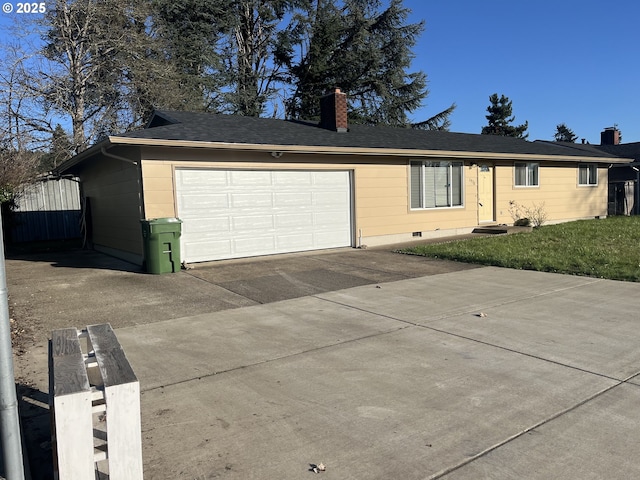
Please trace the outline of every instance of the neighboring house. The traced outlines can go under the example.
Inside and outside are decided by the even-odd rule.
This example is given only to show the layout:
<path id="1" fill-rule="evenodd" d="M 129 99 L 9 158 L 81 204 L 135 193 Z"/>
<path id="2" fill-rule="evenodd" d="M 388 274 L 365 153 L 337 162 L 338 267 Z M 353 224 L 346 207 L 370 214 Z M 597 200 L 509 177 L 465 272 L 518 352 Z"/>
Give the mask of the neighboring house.
<path id="1" fill-rule="evenodd" d="M 608 166 L 628 162 L 588 146 L 579 149 L 543 142 L 533 142 L 505 137 L 347 124 L 347 100 L 338 89 L 322 99 L 322 122 L 318 123 L 198 113 L 156 111 L 146 129 L 112 136 L 61 165 L 59 172 L 80 176 L 90 209 L 94 248 L 139 264 L 144 259 L 140 220 L 162 217 L 178 217 L 183 221 L 181 241 L 182 259 L 186 263 L 338 247 L 375 246 L 426 237 L 468 233 L 477 225 L 514 223 L 509 211 L 510 201 L 528 207 L 544 204 L 549 223 L 607 216 Z"/>
<path id="2" fill-rule="evenodd" d="M 640 176 L 640 142 L 620 144 L 620 133 L 616 127 L 610 127 L 601 132 L 601 144 L 597 148 L 609 155 L 615 155 L 620 157 L 633 159 L 634 163 L 620 164 L 614 164 L 609 172 L 609 215 L 621 215 L 640 214 L 640 204 L 639 199 L 640 191 L 638 187 Z"/>

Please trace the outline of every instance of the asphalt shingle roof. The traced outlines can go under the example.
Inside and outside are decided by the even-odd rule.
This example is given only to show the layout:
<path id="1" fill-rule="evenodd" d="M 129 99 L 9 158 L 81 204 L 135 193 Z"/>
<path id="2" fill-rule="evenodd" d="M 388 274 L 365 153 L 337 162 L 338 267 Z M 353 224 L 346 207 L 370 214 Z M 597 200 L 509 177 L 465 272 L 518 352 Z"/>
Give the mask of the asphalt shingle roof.
<path id="1" fill-rule="evenodd" d="M 238 144 L 296 146 L 345 147 L 372 149 L 394 149 L 515 154 L 571 156 L 602 158 L 615 156 L 590 145 L 538 141 L 532 142 L 516 138 L 488 135 L 418 130 L 414 129 L 379 126 L 349 125 L 349 132 L 340 133 L 320 128 L 317 124 L 309 122 L 215 114 L 174 111 L 157 111 L 146 129 L 125 133 L 116 137 L 197 142 L 214 142 Z"/>
<path id="2" fill-rule="evenodd" d="M 615 145 L 604 145 L 596 146 L 597 149 L 611 155 L 614 155 L 625 158 L 632 158 L 636 160 L 636 161 L 640 161 L 640 142 L 636 142 L 632 143 Z"/>

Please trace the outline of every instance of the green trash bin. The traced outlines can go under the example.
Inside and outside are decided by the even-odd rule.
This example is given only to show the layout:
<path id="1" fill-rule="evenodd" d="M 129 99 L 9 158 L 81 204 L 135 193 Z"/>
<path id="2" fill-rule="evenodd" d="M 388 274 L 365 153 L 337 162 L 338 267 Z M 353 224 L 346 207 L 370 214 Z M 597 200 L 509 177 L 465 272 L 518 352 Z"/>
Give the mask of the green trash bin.
<path id="1" fill-rule="evenodd" d="M 171 273 L 178 272 L 181 268 L 180 241 L 182 221 L 176 218 L 158 218 L 154 219 L 141 220 L 143 240 L 145 268 L 148 273 L 156 274 Z"/>

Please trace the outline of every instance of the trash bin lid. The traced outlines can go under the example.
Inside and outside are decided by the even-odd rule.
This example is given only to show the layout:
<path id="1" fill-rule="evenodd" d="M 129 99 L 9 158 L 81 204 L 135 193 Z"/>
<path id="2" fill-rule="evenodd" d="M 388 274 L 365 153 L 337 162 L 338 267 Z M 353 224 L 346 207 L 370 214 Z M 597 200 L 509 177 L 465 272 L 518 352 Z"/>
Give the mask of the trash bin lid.
<path id="1" fill-rule="evenodd" d="M 157 218 L 145 220 L 141 221 L 144 222 L 151 224 L 158 224 L 179 223 L 183 223 L 181 222 L 183 221 L 178 218 L 172 217 L 169 217 L 165 218 Z"/>

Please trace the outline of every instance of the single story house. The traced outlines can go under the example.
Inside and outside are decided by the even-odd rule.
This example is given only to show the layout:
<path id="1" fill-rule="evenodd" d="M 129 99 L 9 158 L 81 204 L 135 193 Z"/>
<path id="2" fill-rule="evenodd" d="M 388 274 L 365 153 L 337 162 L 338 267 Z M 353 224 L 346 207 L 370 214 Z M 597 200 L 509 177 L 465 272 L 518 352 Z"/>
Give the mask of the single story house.
<path id="1" fill-rule="evenodd" d="M 80 177 L 90 219 L 93 248 L 138 264 L 144 260 L 140 220 L 175 216 L 182 220 L 181 259 L 187 263 L 339 247 L 357 247 L 381 245 L 428 237 L 467 233 L 479 225 L 514 223 L 509 209 L 513 202 L 526 207 L 543 204 L 550 223 L 600 217 L 607 215 L 607 176 L 610 165 L 629 161 L 583 145 L 579 149 L 547 142 L 532 142 L 506 137 L 347 124 L 347 97 L 338 89 L 323 98 L 321 123 L 174 111 L 157 111 L 145 129 L 109 137 L 64 163 L 58 170 L 60 174 L 72 174 Z"/>

